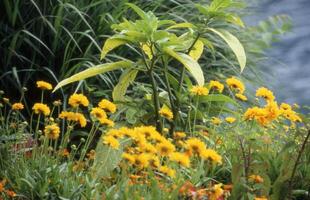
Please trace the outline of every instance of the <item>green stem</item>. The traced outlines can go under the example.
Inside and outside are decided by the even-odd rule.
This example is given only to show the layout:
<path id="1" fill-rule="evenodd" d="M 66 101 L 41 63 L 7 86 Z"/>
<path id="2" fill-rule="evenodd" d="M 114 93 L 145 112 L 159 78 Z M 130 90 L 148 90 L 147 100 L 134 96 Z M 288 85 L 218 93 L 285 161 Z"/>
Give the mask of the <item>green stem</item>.
<path id="1" fill-rule="evenodd" d="M 199 97 L 198 95 L 196 100 L 195 107 L 194 119 L 193 124 L 193 133 L 195 131 L 196 125 L 197 114 L 199 103 Z"/>

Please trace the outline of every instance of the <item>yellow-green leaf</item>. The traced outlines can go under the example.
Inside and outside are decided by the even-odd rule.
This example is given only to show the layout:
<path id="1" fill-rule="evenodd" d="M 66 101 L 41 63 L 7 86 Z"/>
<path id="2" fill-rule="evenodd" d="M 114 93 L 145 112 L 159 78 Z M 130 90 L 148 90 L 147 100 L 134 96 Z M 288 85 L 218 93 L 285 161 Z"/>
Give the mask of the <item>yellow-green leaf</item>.
<path id="1" fill-rule="evenodd" d="M 153 57 L 151 49 L 149 45 L 144 43 L 144 44 L 141 45 L 141 47 L 144 52 L 148 57 L 150 59 L 154 58 Z"/>
<path id="2" fill-rule="evenodd" d="M 194 60 L 198 61 L 201 56 L 203 52 L 204 46 L 204 44 L 199 38 L 194 45 L 192 49 L 189 53 L 189 54 Z"/>
<path id="3" fill-rule="evenodd" d="M 131 67 L 133 63 L 129 61 L 118 61 L 118 62 L 102 64 L 100 65 L 94 66 L 90 68 L 76 74 L 70 77 L 63 80 L 57 84 L 53 91 L 53 92 L 62 87 L 73 82 L 79 81 L 93 76 L 117 69 Z"/>
<path id="4" fill-rule="evenodd" d="M 169 48 L 164 48 L 164 51 L 169 55 L 177 60 L 182 63 L 195 79 L 198 85 L 203 86 L 204 84 L 204 77 L 203 72 L 200 66 L 197 61 L 196 62 L 193 58 L 186 54 L 177 52 Z"/>
<path id="5" fill-rule="evenodd" d="M 136 69 L 126 69 L 122 74 L 117 85 L 115 86 L 113 90 L 112 95 L 114 102 L 121 101 L 123 101 L 128 87 L 135 79 L 138 72 L 138 70 Z"/>
<path id="6" fill-rule="evenodd" d="M 171 26 L 167 28 L 167 30 L 171 29 L 182 28 L 196 28 L 194 27 L 196 26 L 191 23 L 185 22 L 183 23 L 179 23 Z"/>
<path id="7" fill-rule="evenodd" d="M 243 46 L 237 38 L 229 32 L 225 30 L 209 28 L 207 29 L 215 33 L 219 36 L 227 43 L 234 53 L 237 58 L 239 64 L 241 69 L 241 73 L 244 69 L 246 64 L 246 56 L 245 51 Z"/>
<path id="8" fill-rule="evenodd" d="M 244 23 L 240 17 L 235 15 L 228 15 L 226 18 L 227 21 L 239 26 L 243 28 L 245 27 L 244 24 Z"/>
<path id="9" fill-rule="evenodd" d="M 126 40 L 118 38 L 110 38 L 106 40 L 101 51 L 101 55 L 100 58 L 101 60 L 105 57 L 107 53 L 116 48 L 119 46 L 126 44 L 127 42 Z"/>

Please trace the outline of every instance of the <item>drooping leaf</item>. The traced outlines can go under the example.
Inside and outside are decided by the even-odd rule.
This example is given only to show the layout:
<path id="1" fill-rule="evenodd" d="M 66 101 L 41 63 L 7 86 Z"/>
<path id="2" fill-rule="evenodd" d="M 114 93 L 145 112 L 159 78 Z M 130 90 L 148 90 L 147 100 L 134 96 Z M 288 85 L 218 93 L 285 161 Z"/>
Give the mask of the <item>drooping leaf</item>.
<path id="1" fill-rule="evenodd" d="M 127 5 L 137 13 L 141 18 L 145 20 L 146 18 L 147 20 L 147 14 L 140 8 L 134 4 L 130 3 L 126 3 L 126 5 Z"/>
<path id="2" fill-rule="evenodd" d="M 243 28 L 245 27 L 244 24 L 244 23 L 240 17 L 236 15 L 229 14 L 226 18 L 227 21 L 239 26 Z"/>
<path id="3" fill-rule="evenodd" d="M 167 30 L 171 29 L 184 28 L 196 28 L 194 27 L 196 26 L 191 23 L 185 22 L 183 23 L 179 23 L 171 26 L 167 28 Z"/>
<path id="4" fill-rule="evenodd" d="M 200 66 L 197 61 L 196 61 L 188 55 L 183 53 L 176 52 L 173 50 L 169 48 L 164 48 L 164 52 L 166 53 L 177 60 L 182 63 L 195 79 L 198 85 L 202 86 L 203 84 L 204 86 L 204 77 L 203 72 Z"/>
<path id="5" fill-rule="evenodd" d="M 189 53 L 190 57 L 191 57 L 195 60 L 198 61 L 201 56 L 203 52 L 204 47 L 204 43 L 200 40 L 198 39 L 194 45 L 192 49 Z"/>
<path id="6" fill-rule="evenodd" d="M 76 74 L 70 77 L 63 80 L 57 84 L 53 91 L 53 92 L 62 87 L 70 83 L 86 79 L 87 78 L 100 74 L 118 69 L 123 68 L 127 68 L 132 66 L 134 64 L 130 61 L 118 61 L 118 62 L 102 64 L 100 65 L 94 66 L 90 68 Z"/>
<path id="7" fill-rule="evenodd" d="M 107 53 L 116 48 L 127 43 L 127 41 L 123 39 L 117 38 L 110 38 L 106 40 L 101 51 L 101 55 L 100 58 L 101 60 L 105 57 Z"/>
<path id="8" fill-rule="evenodd" d="M 239 64 L 241 69 L 241 73 L 244 69 L 246 64 L 246 56 L 245 51 L 243 46 L 237 38 L 226 30 L 209 28 L 207 29 L 209 30 L 221 37 L 229 46 L 232 50 L 237 58 Z"/>
<path id="9" fill-rule="evenodd" d="M 128 87 L 130 84 L 130 83 L 134 81 L 138 72 L 138 70 L 136 69 L 126 69 L 122 74 L 117 85 L 115 86 L 113 90 L 112 95 L 114 101 L 123 101 Z"/>
<path id="10" fill-rule="evenodd" d="M 150 59 L 154 58 L 153 57 L 151 47 L 147 44 L 142 44 L 141 47 L 144 52 L 148 57 Z"/>

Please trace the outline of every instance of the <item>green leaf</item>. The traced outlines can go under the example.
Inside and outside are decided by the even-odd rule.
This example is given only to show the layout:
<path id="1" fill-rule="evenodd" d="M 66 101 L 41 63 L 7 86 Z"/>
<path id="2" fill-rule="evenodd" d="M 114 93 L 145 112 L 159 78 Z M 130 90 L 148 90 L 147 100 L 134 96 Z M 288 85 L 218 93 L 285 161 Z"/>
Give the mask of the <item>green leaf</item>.
<path id="1" fill-rule="evenodd" d="M 126 40 L 118 38 L 110 38 L 106 40 L 101 51 L 101 55 L 100 58 L 101 60 L 105 57 L 107 53 L 116 48 L 119 46 L 126 44 L 127 42 Z"/>
<path id="2" fill-rule="evenodd" d="M 93 164 L 92 170 L 94 174 L 95 177 L 104 177 L 109 175 L 112 170 L 116 168 L 118 164 L 121 160 L 121 156 L 123 152 L 123 146 L 126 141 L 122 141 L 123 145 L 120 145 L 119 149 L 113 149 L 107 145 L 104 145 L 101 141 L 97 143 L 96 152 L 96 157 L 94 161 L 94 166 Z"/>
<path id="3" fill-rule="evenodd" d="M 243 46 L 237 38 L 226 30 L 209 28 L 207 29 L 215 33 L 219 36 L 227 43 L 234 53 L 237 58 L 239 64 L 241 69 L 241 73 L 244 69 L 246 64 L 246 56 L 245 51 Z"/>
<path id="4" fill-rule="evenodd" d="M 239 106 L 239 104 L 234 100 L 228 96 L 220 94 L 209 94 L 209 95 L 201 97 L 200 98 L 200 99 L 202 102 L 205 101 L 209 102 L 208 101 L 222 102 L 234 104 L 234 105 Z"/>
<path id="5" fill-rule="evenodd" d="M 137 13 L 142 19 L 146 20 L 147 18 L 147 16 L 145 12 L 140 8 L 134 4 L 130 3 L 126 3 L 126 5 L 127 5 Z"/>
<path id="6" fill-rule="evenodd" d="M 79 81 L 96 75 L 111 71 L 122 68 L 127 68 L 132 66 L 133 64 L 132 62 L 128 61 L 117 61 L 119 62 L 109 63 L 103 64 L 94 66 L 90 68 L 76 74 L 70 77 L 63 80 L 57 84 L 53 91 L 54 92 L 61 87 L 62 87 L 73 82 Z"/>
<path id="7" fill-rule="evenodd" d="M 230 15 L 232 14 L 228 15 L 226 18 L 226 21 L 230 22 L 243 28 L 245 27 L 244 24 L 244 23 L 240 17 L 235 15 Z"/>
<path id="8" fill-rule="evenodd" d="M 114 101 L 123 101 L 128 87 L 130 84 L 131 83 L 134 81 L 139 70 L 135 69 L 126 69 L 122 74 L 117 85 L 115 86 L 113 90 L 112 95 Z"/>
<path id="9" fill-rule="evenodd" d="M 183 53 L 176 52 L 173 50 L 169 48 L 164 48 L 164 52 L 166 53 L 180 62 L 181 62 L 192 75 L 195 79 L 198 85 L 203 86 L 205 81 L 204 78 L 203 72 L 200 66 L 197 61 L 196 61 L 188 55 Z"/>
<path id="10" fill-rule="evenodd" d="M 194 44 L 192 49 L 189 53 L 190 57 L 191 57 L 195 60 L 198 61 L 201 56 L 203 52 L 204 47 L 204 43 L 200 40 L 198 39 L 195 44 Z"/>
<path id="11" fill-rule="evenodd" d="M 166 30 L 180 28 L 195 28 L 196 26 L 191 23 L 185 22 L 183 23 L 181 23 L 173 25 L 167 28 Z"/>

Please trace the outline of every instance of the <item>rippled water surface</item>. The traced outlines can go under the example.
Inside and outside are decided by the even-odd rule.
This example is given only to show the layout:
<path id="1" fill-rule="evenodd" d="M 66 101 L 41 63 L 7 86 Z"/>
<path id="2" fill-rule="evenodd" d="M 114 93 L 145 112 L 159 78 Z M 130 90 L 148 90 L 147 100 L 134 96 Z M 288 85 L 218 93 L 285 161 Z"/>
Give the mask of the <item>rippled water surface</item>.
<path id="1" fill-rule="evenodd" d="M 270 15 L 281 14 L 287 14 L 292 18 L 293 28 L 290 32 L 284 35 L 281 41 L 273 45 L 273 49 L 269 50 L 269 55 L 273 58 L 269 59 L 270 64 L 264 67 L 264 70 L 270 70 L 271 77 L 266 78 L 271 84 L 274 91 L 277 91 L 277 97 L 279 101 L 284 101 L 290 103 L 297 103 L 310 106 L 310 0 L 265 0 L 259 2 L 259 8 L 254 16 L 249 18 L 250 24 L 258 20 L 265 19 Z"/>

